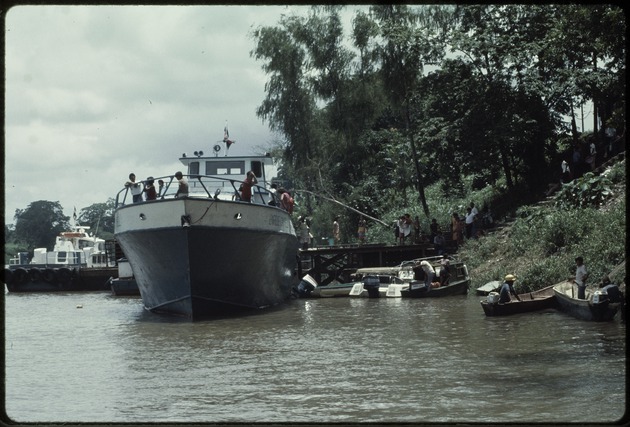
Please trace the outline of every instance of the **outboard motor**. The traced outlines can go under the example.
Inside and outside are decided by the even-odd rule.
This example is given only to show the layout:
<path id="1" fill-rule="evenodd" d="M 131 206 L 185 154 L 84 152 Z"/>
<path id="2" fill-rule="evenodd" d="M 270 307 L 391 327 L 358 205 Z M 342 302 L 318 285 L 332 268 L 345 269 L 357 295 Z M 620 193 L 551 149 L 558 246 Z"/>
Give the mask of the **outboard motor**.
<path id="1" fill-rule="evenodd" d="M 369 298 L 379 298 L 380 296 L 379 289 L 380 285 L 380 281 L 379 277 L 375 276 L 367 276 L 363 278 L 363 286 L 365 290 L 367 290 Z"/>
<path id="2" fill-rule="evenodd" d="M 621 302 L 622 298 L 622 294 L 618 286 L 614 284 L 609 284 L 601 289 L 602 292 L 606 293 L 610 302 L 615 303 Z"/>
<path id="3" fill-rule="evenodd" d="M 309 296 L 313 290 L 317 287 L 317 281 L 311 276 L 307 274 L 302 279 L 298 285 L 293 289 L 297 296 L 301 298 L 305 298 Z"/>
<path id="4" fill-rule="evenodd" d="M 607 292 L 603 290 L 599 290 L 595 291 L 592 297 L 592 303 L 595 304 L 601 304 L 609 302 L 609 297 Z"/>

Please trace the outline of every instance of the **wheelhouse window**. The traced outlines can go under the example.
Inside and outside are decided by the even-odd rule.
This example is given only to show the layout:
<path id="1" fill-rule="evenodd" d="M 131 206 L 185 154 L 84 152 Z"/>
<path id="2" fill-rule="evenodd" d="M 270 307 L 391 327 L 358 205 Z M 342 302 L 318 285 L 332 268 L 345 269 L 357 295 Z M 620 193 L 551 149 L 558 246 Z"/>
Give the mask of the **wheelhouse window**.
<path id="1" fill-rule="evenodd" d="M 259 178 L 262 177 L 263 165 L 261 161 L 252 161 L 251 164 L 251 170 L 254 172 L 255 176 Z"/>
<path id="2" fill-rule="evenodd" d="M 206 175 L 245 175 L 245 161 L 226 161 L 218 162 L 215 161 L 211 162 L 206 162 Z"/>
<path id="3" fill-rule="evenodd" d="M 190 162 L 189 165 L 189 170 L 188 174 L 191 175 L 198 175 L 199 173 L 199 166 L 200 166 L 198 161 L 194 161 L 196 162 Z"/>

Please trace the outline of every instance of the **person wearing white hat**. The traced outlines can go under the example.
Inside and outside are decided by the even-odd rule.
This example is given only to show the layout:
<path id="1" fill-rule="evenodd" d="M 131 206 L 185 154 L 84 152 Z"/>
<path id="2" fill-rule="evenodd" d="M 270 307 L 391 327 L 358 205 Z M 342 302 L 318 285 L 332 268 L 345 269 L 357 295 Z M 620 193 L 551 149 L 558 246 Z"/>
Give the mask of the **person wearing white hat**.
<path id="1" fill-rule="evenodd" d="M 514 295 L 518 301 L 521 301 L 513 286 L 516 278 L 513 274 L 509 274 L 505 276 L 505 281 L 501 287 L 500 292 L 499 299 L 499 303 L 507 303 L 511 301 L 510 294 Z"/>

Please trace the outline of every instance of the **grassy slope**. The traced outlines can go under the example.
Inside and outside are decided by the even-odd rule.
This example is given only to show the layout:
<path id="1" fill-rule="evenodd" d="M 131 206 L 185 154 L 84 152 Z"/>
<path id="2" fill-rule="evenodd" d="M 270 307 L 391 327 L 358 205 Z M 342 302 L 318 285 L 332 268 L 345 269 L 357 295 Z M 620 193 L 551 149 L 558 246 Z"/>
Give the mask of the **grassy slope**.
<path id="1" fill-rule="evenodd" d="M 597 284 L 605 274 L 609 274 L 614 283 L 620 283 L 625 277 L 626 231 L 626 186 L 625 161 L 621 161 L 605 172 L 613 183 L 613 197 L 597 208 L 576 208 L 562 211 L 553 202 L 520 207 L 516 212 L 516 219 L 511 224 L 480 239 L 468 241 L 460 248 L 458 256 L 467 263 L 472 279 L 472 289 L 476 288 L 491 280 L 501 280 L 508 273 L 517 275 L 516 287 L 518 291 L 531 291 L 566 279 L 574 274 L 575 268 L 574 257 L 583 256 L 590 274 L 589 284 Z"/>

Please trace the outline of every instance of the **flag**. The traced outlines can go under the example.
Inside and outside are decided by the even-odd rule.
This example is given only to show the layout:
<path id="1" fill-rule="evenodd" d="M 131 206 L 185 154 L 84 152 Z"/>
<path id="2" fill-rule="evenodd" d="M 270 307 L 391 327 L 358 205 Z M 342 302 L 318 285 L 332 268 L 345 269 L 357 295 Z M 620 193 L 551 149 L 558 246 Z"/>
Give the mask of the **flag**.
<path id="1" fill-rule="evenodd" d="M 228 150 L 230 146 L 237 141 L 231 140 L 229 138 L 229 133 L 228 129 L 227 124 L 226 125 L 224 128 L 224 133 L 223 142 L 227 143 L 226 144 L 226 147 Z"/>
<path id="2" fill-rule="evenodd" d="M 77 219 L 76 208 L 75 206 L 74 208 L 73 219 L 75 220 Z"/>

